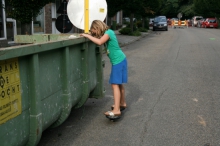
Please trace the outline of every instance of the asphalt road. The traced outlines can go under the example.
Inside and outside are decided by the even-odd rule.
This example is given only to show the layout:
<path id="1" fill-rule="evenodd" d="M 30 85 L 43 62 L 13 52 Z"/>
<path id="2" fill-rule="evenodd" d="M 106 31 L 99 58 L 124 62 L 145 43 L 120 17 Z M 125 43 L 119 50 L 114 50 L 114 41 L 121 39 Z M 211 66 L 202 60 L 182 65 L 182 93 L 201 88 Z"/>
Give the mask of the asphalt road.
<path id="1" fill-rule="evenodd" d="M 127 103 L 128 107 L 120 120 L 116 122 L 112 122 L 105 118 L 103 114 L 105 111 L 110 110 L 113 100 L 111 87 L 108 83 L 110 68 L 110 64 L 108 58 L 104 55 L 106 62 L 104 74 L 105 81 L 106 94 L 103 99 L 89 99 L 83 107 L 72 111 L 68 119 L 60 126 L 54 129 L 49 129 L 44 132 L 38 146 L 220 146 L 220 50 L 220 30 L 214 29 L 201 29 L 197 28 L 179 29 L 170 29 L 167 31 L 159 31 L 153 32 L 146 37 L 122 48 L 127 56 L 129 71 L 129 83 L 125 85 Z"/>

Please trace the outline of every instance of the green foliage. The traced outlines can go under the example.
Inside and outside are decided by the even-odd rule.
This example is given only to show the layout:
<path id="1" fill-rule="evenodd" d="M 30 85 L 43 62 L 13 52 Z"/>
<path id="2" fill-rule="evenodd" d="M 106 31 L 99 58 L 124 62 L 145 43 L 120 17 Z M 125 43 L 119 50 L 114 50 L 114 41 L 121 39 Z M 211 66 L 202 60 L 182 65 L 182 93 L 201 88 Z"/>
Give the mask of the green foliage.
<path id="1" fill-rule="evenodd" d="M 6 0 L 6 6 L 10 6 L 11 8 L 6 10 L 8 17 L 14 18 L 14 19 L 18 20 L 23 23 L 29 23 L 33 20 L 31 19 L 37 17 L 37 16 L 42 8 L 47 4 L 54 0 Z"/>
<path id="2" fill-rule="evenodd" d="M 178 12 L 183 14 L 183 17 L 191 17 L 196 14 L 195 13 L 193 7 L 193 0 L 163 0 L 162 3 L 161 7 L 157 13 L 155 14 L 160 15 L 164 15 L 171 18 L 173 17 L 177 17 Z"/>
<path id="3" fill-rule="evenodd" d="M 137 29 L 141 32 L 147 32 L 149 31 L 145 28 L 141 27 Z"/>
<path id="4" fill-rule="evenodd" d="M 106 0 L 107 4 L 107 8 L 108 10 L 107 14 L 109 17 L 113 17 L 117 12 L 121 10 L 122 1 L 120 0 Z"/>
<path id="5" fill-rule="evenodd" d="M 134 23 L 133 26 L 133 30 L 131 29 L 133 31 L 136 31 L 137 29 L 136 23 Z M 131 28 L 131 24 L 132 23 L 129 23 L 125 26 Z"/>
<path id="6" fill-rule="evenodd" d="M 136 25 L 138 28 L 142 27 L 142 21 L 138 21 L 137 20 Z"/>
<path id="7" fill-rule="evenodd" d="M 144 26 L 143 27 L 147 29 L 149 29 L 149 19 L 145 19 L 144 22 Z"/>
<path id="8" fill-rule="evenodd" d="M 137 30 L 132 32 L 130 28 L 128 27 L 124 27 L 126 28 L 122 28 L 122 29 L 118 31 L 123 35 L 127 35 L 136 36 L 140 36 L 141 34 L 141 32 Z"/>
<path id="9" fill-rule="evenodd" d="M 184 14 L 185 17 L 189 17 L 194 15 L 195 11 L 194 13 L 194 5 L 193 4 L 191 5 L 185 5 L 180 8 L 180 12 L 183 14 Z"/>
<path id="10" fill-rule="evenodd" d="M 194 5 L 194 10 L 196 13 L 201 15 L 205 17 L 219 17 L 220 15 L 220 1 L 218 0 L 195 0 L 193 1 Z"/>
<path id="11" fill-rule="evenodd" d="M 141 36 L 141 32 L 137 30 L 138 31 L 134 31 L 130 34 L 133 36 Z"/>
<path id="12" fill-rule="evenodd" d="M 129 27 L 125 27 L 120 30 L 118 31 L 122 34 L 125 35 L 129 35 L 131 33 L 131 29 Z"/>
<path id="13" fill-rule="evenodd" d="M 160 14 L 158 15 L 165 15 L 169 17 L 169 15 L 175 16 L 176 18 L 176 16 L 179 12 L 180 5 L 179 4 L 178 0 L 165 0 L 161 6 L 161 8 L 159 12 Z"/>
<path id="14" fill-rule="evenodd" d="M 123 24 L 127 26 L 130 22 L 128 22 L 124 20 L 123 19 Z"/>
<path id="15" fill-rule="evenodd" d="M 118 29 L 122 28 L 122 25 L 118 24 L 116 24 L 116 29 Z"/>
<path id="16" fill-rule="evenodd" d="M 121 28 L 123 26 L 119 24 L 116 24 L 115 26 L 115 30 L 117 30 Z M 114 25 L 111 25 L 111 29 L 114 30 Z"/>
<path id="17" fill-rule="evenodd" d="M 122 1 L 122 7 L 121 7 L 124 13 L 125 12 L 129 17 L 131 13 L 140 14 L 141 16 L 146 15 L 144 16 L 148 15 L 152 15 L 152 13 L 153 13 L 159 9 L 161 5 L 161 1 L 163 0 L 119 0 Z"/>
<path id="18" fill-rule="evenodd" d="M 134 16 L 141 16 L 140 18 L 148 16 L 152 16 L 161 6 L 163 0 L 106 0 L 108 5 L 108 15 L 109 17 L 113 17 L 118 11 L 123 10 L 123 16 L 130 17 L 130 20 L 133 20 Z M 135 31 L 135 27 L 132 25 L 135 25 L 133 21 L 132 21 L 130 25 L 131 31 Z"/>
<path id="19" fill-rule="evenodd" d="M 191 18 L 191 17 L 196 15 L 200 15 L 204 17 L 220 17 L 220 0 L 108 0 L 106 1 L 112 4 L 108 6 L 108 11 L 114 11 L 114 14 L 116 14 L 116 11 L 123 10 L 123 16 L 130 17 L 131 21 L 131 17 L 140 18 L 154 17 L 156 15 L 164 15 L 168 17 L 169 18 L 177 17 L 177 13 L 182 13 L 183 17 L 182 19 Z M 136 29 L 135 24 L 134 25 L 132 21 L 132 24 L 128 25 L 131 29 L 132 31 Z M 149 29 L 148 22 L 144 22 L 144 27 Z M 139 22 L 136 24 L 139 28 L 141 24 Z"/>
<path id="20" fill-rule="evenodd" d="M 156 14 L 157 10 L 158 11 L 162 4 L 162 0 L 143 0 L 142 7 L 144 10 L 141 12 L 139 13 L 143 16 L 141 17 L 145 17 L 149 16 L 150 17 Z"/>

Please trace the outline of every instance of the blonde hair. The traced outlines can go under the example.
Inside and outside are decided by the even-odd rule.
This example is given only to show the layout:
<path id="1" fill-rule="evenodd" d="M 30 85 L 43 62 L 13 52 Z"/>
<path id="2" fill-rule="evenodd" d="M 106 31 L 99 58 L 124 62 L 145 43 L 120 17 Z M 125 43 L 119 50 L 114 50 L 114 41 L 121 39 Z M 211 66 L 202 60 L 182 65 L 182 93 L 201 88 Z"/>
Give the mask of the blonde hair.
<path id="1" fill-rule="evenodd" d="M 100 38 L 104 35 L 105 31 L 109 29 L 109 27 L 103 22 L 99 20 L 94 20 L 91 25 L 90 30 L 93 29 L 97 30 L 96 31 L 96 33 L 94 34 L 91 35 L 97 38 Z"/>

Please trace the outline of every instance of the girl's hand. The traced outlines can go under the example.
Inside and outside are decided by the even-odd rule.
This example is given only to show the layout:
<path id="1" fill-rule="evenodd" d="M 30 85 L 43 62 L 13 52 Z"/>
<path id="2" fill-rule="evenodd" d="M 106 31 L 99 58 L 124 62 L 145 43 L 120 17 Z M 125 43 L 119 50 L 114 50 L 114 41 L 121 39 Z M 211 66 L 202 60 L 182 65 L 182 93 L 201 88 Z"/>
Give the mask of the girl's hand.
<path id="1" fill-rule="evenodd" d="M 82 33 L 82 34 L 79 35 L 82 36 L 83 36 L 89 39 L 93 42 L 98 45 L 102 45 L 103 44 L 107 41 L 108 41 L 109 37 L 107 34 L 103 34 L 105 35 L 100 38 L 96 38 L 94 37 L 89 34 Z"/>
<path id="2" fill-rule="evenodd" d="M 81 35 L 80 33 L 80 36 L 84 36 L 84 37 L 88 38 L 89 34 L 82 33 Z"/>

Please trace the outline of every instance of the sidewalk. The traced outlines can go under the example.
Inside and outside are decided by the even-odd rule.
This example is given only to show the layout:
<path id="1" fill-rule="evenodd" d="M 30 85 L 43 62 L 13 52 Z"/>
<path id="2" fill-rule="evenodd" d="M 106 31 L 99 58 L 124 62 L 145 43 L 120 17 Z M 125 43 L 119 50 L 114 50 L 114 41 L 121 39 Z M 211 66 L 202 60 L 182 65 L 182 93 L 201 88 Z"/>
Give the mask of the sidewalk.
<path id="1" fill-rule="evenodd" d="M 122 35 L 118 32 L 118 30 L 117 30 L 115 31 L 114 31 L 117 37 L 120 47 L 122 47 L 132 43 L 148 35 L 150 32 L 142 33 L 142 35 L 140 36 L 136 36 Z"/>

